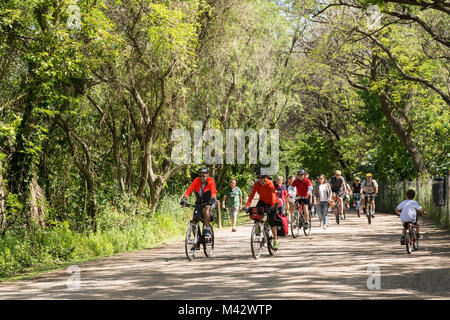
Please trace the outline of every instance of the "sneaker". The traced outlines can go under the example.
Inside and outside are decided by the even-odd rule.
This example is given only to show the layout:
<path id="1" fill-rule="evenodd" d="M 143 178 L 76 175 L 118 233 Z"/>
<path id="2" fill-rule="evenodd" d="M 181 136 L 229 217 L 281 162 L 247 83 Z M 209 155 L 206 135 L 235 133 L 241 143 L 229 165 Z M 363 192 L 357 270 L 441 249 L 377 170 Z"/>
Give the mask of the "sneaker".
<path id="1" fill-rule="evenodd" d="M 319 225 L 319 227 L 322 227 L 322 222 L 320 222 Z"/>
<path id="2" fill-rule="evenodd" d="M 207 237 L 211 237 L 211 233 L 210 228 L 205 228 L 204 231 L 204 236 Z"/>
<path id="3" fill-rule="evenodd" d="M 405 238 L 406 237 L 402 236 L 400 241 L 401 245 L 404 245 L 405 243 Z"/>
<path id="4" fill-rule="evenodd" d="M 327 226 L 325 225 L 324 224 L 323 229 L 327 229 Z"/>
<path id="5" fill-rule="evenodd" d="M 273 247 L 273 249 L 278 249 L 278 242 L 274 242 Z"/>
<path id="6" fill-rule="evenodd" d="M 417 239 L 421 240 L 422 238 L 423 240 L 423 236 L 422 235 L 418 233 L 417 235 Z"/>
<path id="7" fill-rule="evenodd" d="M 232 232 L 236 232 L 238 230 L 236 228 L 232 228 Z"/>

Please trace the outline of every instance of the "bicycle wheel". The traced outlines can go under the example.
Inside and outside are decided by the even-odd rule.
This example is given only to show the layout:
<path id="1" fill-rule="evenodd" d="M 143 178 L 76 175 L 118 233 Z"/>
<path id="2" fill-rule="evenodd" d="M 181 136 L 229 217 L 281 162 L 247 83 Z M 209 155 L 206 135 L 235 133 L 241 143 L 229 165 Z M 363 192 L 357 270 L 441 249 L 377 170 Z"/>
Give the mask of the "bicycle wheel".
<path id="1" fill-rule="evenodd" d="M 412 253 L 412 245 L 411 240 L 412 240 L 409 230 L 408 230 L 405 235 L 405 241 L 407 253 L 410 254 Z"/>
<path id="2" fill-rule="evenodd" d="M 270 227 L 266 227 L 266 231 L 267 242 L 268 250 L 270 255 L 274 255 L 276 252 L 278 250 L 273 248 L 274 242 L 274 238 L 271 230 Z"/>
<path id="3" fill-rule="evenodd" d="M 305 235 L 305 236 L 309 236 L 311 231 L 311 216 L 310 214 L 309 221 L 303 221 L 305 222 L 304 224 L 303 222 L 303 231 Z M 306 226 L 306 223 L 307 222 L 308 222 L 308 226 Z M 304 217 L 302 218 L 306 220 L 306 217 Z"/>
<path id="4" fill-rule="evenodd" d="M 358 204 L 357 202 L 356 208 L 357 212 L 357 216 L 360 217 L 361 216 L 360 212 L 361 208 L 361 204 L 360 203 Z"/>
<path id="5" fill-rule="evenodd" d="M 212 257 L 213 252 L 214 248 L 214 232 L 213 227 L 211 224 L 210 227 L 211 236 L 207 238 L 203 236 L 203 245 L 204 253 L 206 257 Z"/>
<path id="6" fill-rule="evenodd" d="M 262 223 L 260 223 L 256 222 L 253 227 L 251 233 L 251 238 L 250 243 L 251 241 L 251 247 L 252 255 L 255 259 L 259 258 L 261 254 L 264 241 L 262 233 L 263 232 L 262 227 Z"/>
<path id="7" fill-rule="evenodd" d="M 370 226 L 371 222 L 371 205 L 370 203 L 366 205 L 366 212 L 368 220 L 368 223 Z"/>
<path id="8" fill-rule="evenodd" d="M 419 247 L 419 239 L 418 239 L 416 230 L 414 228 L 413 235 L 413 247 L 414 251 L 418 251 Z"/>
<path id="9" fill-rule="evenodd" d="M 299 214 L 298 210 L 295 210 L 293 216 L 292 214 L 291 223 L 291 233 L 293 237 L 293 238 L 297 238 L 300 234 L 300 227 Z"/>
<path id="10" fill-rule="evenodd" d="M 338 200 L 335 208 L 335 214 L 336 222 L 339 226 L 340 218 L 340 213 L 339 215 L 340 209 L 339 211 L 340 207 Z"/>
<path id="11" fill-rule="evenodd" d="M 187 231 L 185 241 L 185 250 L 187 258 L 190 261 L 194 259 L 198 240 L 197 237 L 198 232 L 197 231 L 197 224 L 190 224 Z"/>

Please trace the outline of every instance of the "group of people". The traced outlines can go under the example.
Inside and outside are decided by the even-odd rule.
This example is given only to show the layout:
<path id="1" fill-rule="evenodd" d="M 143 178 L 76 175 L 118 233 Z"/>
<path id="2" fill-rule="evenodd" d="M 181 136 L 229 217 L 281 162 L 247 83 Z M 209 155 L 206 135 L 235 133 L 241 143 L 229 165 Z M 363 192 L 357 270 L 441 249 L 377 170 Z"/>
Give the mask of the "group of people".
<path id="1" fill-rule="evenodd" d="M 351 194 L 356 198 L 360 198 L 362 206 L 356 209 L 361 211 L 369 194 L 371 197 L 373 212 L 375 212 L 375 197 L 378 192 L 378 184 L 373 178 L 371 173 L 366 173 L 366 179 L 360 184 L 360 177 L 355 177 L 352 187 L 346 182 L 340 170 L 336 170 L 334 176 L 327 181 L 326 177 L 322 174 L 316 178 L 314 185 L 309 178 L 309 174 L 303 170 L 299 170 L 296 176 L 289 176 L 286 186 L 283 182 L 283 177 L 278 176 L 275 185 L 268 176 L 262 173 L 261 168 L 256 171 L 257 180 L 253 185 L 245 207 L 242 207 L 242 192 L 236 185 L 236 180 L 231 180 L 230 185 L 225 191 L 222 207 L 228 209 L 232 226 L 232 232 L 236 231 L 237 212 L 242 209 L 248 211 L 256 193 L 260 196 L 256 207 L 266 207 L 268 213 L 267 217 L 274 237 L 274 250 L 278 247 L 277 227 L 275 219 L 277 210 L 284 214 L 286 210 L 290 220 L 297 205 L 303 204 L 304 214 L 308 224 L 310 220 L 310 212 L 313 205 L 320 221 L 320 227 L 327 229 L 327 214 L 329 209 L 340 203 L 338 214 L 343 215 L 345 197 L 349 199 Z M 214 220 L 214 209 L 217 205 L 217 192 L 214 179 L 209 176 L 208 168 L 203 167 L 198 170 L 199 177 L 195 179 L 184 195 L 181 201 L 182 206 L 187 205 L 187 199 L 193 191 L 196 196 L 196 211 L 201 212 L 204 222 L 204 236 L 211 236 L 209 224 Z M 400 215 L 402 223 L 413 222 L 417 224 L 417 219 L 412 212 L 415 207 L 423 211 L 416 201 L 412 203 L 400 203 L 395 212 Z M 407 196 L 410 201 L 415 197 L 409 190 Z"/>

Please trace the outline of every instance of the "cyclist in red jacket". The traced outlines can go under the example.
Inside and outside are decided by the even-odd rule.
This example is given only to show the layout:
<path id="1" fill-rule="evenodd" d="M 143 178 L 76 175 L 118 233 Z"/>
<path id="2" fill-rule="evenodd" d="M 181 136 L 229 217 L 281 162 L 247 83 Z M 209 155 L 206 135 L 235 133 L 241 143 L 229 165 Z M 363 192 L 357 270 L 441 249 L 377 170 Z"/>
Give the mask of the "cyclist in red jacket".
<path id="1" fill-rule="evenodd" d="M 267 207 L 271 208 L 267 212 L 268 221 L 271 227 L 274 238 L 274 244 L 273 248 L 277 250 L 278 246 L 277 229 L 275 220 L 276 212 L 276 208 L 278 205 L 278 199 L 276 191 L 273 183 L 268 179 L 267 175 L 263 175 L 259 168 L 256 173 L 257 175 L 257 180 L 254 184 L 246 205 L 245 209 L 247 212 L 257 191 L 259 195 L 259 200 L 256 206 L 259 207 Z"/>
<path id="2" fill-rule="evenodd" d="M 201 167 L 198 172 L 199 177 L 195 178 L 191 185 L 186 192 L 183 197 L 180 203 L 183 207 L 187 203 L 187 199 L 194 190 L 196 196 L 195 211 L 201 210 L 203 215 L 204 225 L 204 236 L 211 236 L 209 224 L 214 220 L 214 211 L 213 211 L 217 204 L 217 192 L 214 179 L 211 177 L 209 177 L 209 172 L 207 167 Z"/>
<path id="3" fill-rule="evenodd" d="M 310 220 L 309 213 L 309 206 L 311 198 L 312 190 L 312 185 L 311 181 L 307 178 L 305 178 L 306 173 L 305 170 L 299 170 L 297 173 L 297 179 L 293 182 L 292 186 L 296 187 L 297 193 L 298 203 L 304 203 L 303 208 L 307 222 L 305 223 L 306 227 L 308 225 Z"/>

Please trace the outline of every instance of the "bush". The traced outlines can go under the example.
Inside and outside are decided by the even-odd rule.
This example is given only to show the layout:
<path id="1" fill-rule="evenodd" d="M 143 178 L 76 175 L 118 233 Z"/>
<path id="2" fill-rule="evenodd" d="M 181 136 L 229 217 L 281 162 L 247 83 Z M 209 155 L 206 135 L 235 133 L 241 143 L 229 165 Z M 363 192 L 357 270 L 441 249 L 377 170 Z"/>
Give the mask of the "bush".
<path id="1" fill-rule="evenodd" d="M 24 230 L 18 231 L 10 230 L 0 237 L 0 277 L 7 277 L 24 271 L 28 268 L 36 268 L 45 264 L 57 265 L 66 262 L 110 255 L 140 249 L 148 248 L 176 235 L 182 235 L 185 231 L 191 212 L 181 209 L 178 204 L 179 197 L 172 196 L 163 198 L 153 217 L 147 206 L 141 202 L 133 203 L 134 199 L 130 197 L 122 197 L 115 206 L 109 203 L 100 208 L 97 218 L 97 232 L 84 233 L 77 233 L 69 229 L 69 223 L 57 223 L 53 228 L 34 231 Z"/>

